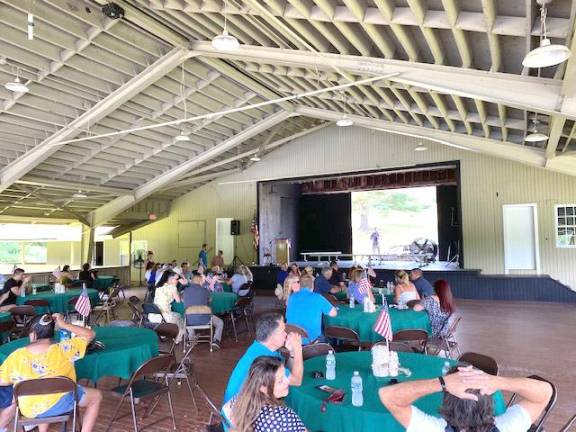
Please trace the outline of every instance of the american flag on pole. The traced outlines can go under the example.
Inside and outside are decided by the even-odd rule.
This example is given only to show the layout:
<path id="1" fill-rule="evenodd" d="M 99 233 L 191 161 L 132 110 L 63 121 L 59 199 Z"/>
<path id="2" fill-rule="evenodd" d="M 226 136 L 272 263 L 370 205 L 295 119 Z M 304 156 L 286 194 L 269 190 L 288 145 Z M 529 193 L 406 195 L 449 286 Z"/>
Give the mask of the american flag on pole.
<path id="1" fill-rule="evenodd" d="M 372 287 L 367 277 L 364 277 L 359 281 L 358 290 L 361 293 L 365 295 L 368 295 L 369 291 L 373 288 Z"/>
<path id="2" fill-rule="evenodd" d="M 374 331 L 382 336 L 385 340 L 389 341 L 392 340 L 393 336 L 391 325 L 390 317 L 388 307 L 385 297 L 384 296 L 382 308 L 380 314 L 377 319 L 373 328 Z"/>
<path id="3" fill-rule="evenodd" d="M 75 304 L 75 309 L 81 316 L 86 317 L 90 314 L 91 310 L 91 305 L 87 290 L 87 288 L 83 287 L 82 291 Z"/>

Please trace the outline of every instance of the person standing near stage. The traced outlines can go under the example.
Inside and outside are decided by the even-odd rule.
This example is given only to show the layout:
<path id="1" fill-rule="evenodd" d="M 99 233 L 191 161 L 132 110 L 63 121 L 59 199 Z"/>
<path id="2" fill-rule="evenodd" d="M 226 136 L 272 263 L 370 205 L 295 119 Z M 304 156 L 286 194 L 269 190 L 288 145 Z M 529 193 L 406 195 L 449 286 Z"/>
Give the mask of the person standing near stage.
<path id="1" fill-rule="evenodd" d="M 205 242 L 200 249 L 198 256 L 199 265 L 201 265 L 205 268 L 209 267 L 208 266 L 208 254 L 207 245 Z"/>
<path id="2" fill-rule="evenodd" d="M 380 255 L 381 253 L 380 249 L 379 240 L 380 235 L 376 227 L 375 226 L 374 230 L 370 236 L 370 239 L 372 243 L 372 253 L 375 255 Z"/>

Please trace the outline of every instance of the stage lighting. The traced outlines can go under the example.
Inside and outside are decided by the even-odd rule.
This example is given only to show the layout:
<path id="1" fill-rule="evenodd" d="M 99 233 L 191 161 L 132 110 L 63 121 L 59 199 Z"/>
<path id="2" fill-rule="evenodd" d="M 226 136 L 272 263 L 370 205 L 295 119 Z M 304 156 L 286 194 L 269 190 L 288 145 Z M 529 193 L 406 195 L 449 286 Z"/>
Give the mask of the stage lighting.
<path id="1" fill-rule="evenodd" d="M 102 13 L 107 17 L 111 19 L 120 19 L 124 17 L 125 13 L 124 9 L 118 5 L 112 2 L 108 3 L 102 7 Z"/>

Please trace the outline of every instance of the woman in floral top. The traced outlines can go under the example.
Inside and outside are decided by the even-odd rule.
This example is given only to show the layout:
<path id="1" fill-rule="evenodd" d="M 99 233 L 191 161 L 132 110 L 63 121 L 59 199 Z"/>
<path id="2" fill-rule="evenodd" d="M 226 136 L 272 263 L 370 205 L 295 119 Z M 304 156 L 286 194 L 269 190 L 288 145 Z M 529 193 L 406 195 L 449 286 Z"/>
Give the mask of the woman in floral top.
<path id="1" fill-rule="evenodd" d="M 187 281 L 179 275 L 171 270 L 167 270 L 163 274 L 156 288 L 154 299 L 154 304 L 162 311 L 162 316 L 155 314 L 150 314 L 149 318 L 151 322 L 161 322 L 163 317 L 167 322 L 177 324 L 179 329 L 179 333 L 175 341 L 178 345 L 182 339 L 186 331 L 186 325 L 183 317 L 180 313 L 172 311 L 172 302 L 181 303 L 181 298 L 178 292 L 177 285 L 180 280 L 181 285 L 186 285 Z"/>
<path id="2" fill-rule="evenodd" d="M 433 337 L 445 336 L 448 331 L 450 324 L 450 317 L 456 310 L 453 297 L 449 283 L 445 280 L 438 280 L 434 282 L 434 287 L 435 295 L 426 297 L 420 301 L 420 303 L 414 306 L 414 310 L 419 311 L 424 310 L 428 313 L 430 320 L 432 329 Z"/>
<path id="3" fill-rule="evenodd" d="M 74 362 L 84 357 L 87 345 L 94 337 L 94 332 L 90 329 L 66 323 L 61 314 L 50 315 L 46 314 L 34 317 L 30 323 L 30 342 L 27 346 L 18 349 L 10 354 L 0 367 L 0 385 L 14 385 L 24 380 L 54 377 L 67 377 L 76 382 L 76 376 Z M 38 418 L 56 416 L 72 411 L 75 402 L 72 393 L 58 393 L 43 395 L 22 397 L 19 401 L 20 410 L 23 415 L 30 418 Z M 77 394 L 80 407 L 86 408 L 83 418 L 82 431 L 87 432 L 92 431 L 97 417 L 103 394 L 98 390 L 77 385 Z M 0 416 L 0 430 L 5 430 L 15 412 L 15 403 L 8 408 L 4 410 Z M 50 340 L 54 337 L 55 326 L 77 335 L 71 339 L 55 343 Z M 48 431 L 48 424 L 42 424 L 39 428 L 40 432 Z"/>

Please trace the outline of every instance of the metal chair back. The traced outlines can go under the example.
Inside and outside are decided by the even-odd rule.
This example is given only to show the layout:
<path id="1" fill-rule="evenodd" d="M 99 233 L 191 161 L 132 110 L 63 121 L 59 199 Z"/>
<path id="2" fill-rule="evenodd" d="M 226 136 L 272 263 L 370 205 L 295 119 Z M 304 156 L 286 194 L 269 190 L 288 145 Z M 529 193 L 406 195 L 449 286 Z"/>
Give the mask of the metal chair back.
<path id="1" fill-rule="evenodd" d="M 491 375 L 498 375 L 499 369 L 498 365 L 495 359 L 491 357 L 486 355 L 473 352 L 466 352 L 458 358 L 459 361 L 473 366 L 478 369 L 483 371 Z"/>

